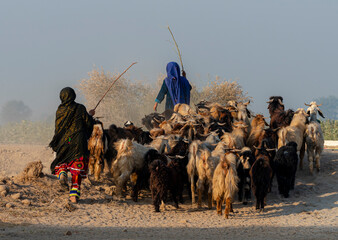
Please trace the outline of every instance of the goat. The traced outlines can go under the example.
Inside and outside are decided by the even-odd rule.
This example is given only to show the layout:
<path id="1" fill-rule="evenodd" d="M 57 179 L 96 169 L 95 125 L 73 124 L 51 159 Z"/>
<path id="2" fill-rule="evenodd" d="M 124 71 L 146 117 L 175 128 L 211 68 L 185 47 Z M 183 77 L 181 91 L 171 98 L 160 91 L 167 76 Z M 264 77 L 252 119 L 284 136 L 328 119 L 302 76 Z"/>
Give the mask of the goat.
<path id="1" fill-rule="evenodd" d="M 214 172 L 212 183 L 212 192 L 213 200 L 216 201 L 217 207 L 216 205 L 217 214 L 222 216 L 222 204 L 224 200 L 226 202 L 225 209 L 225 217 L 228 218 L 230 210 L 232 212 L 232 202 L 234 198 L 235 194 L 238 190 L 237 184 L 239 180 L 237 176 L 236 165 L 236 157 L 232 152 L 227 152 L 221 157 L 219 162 Z"/>
<path id="2" fill-rule="evenodd" d="M 293 141 L 297 143 L 297 149 L 300 153 L 300 167 L 302 170 L 302 163 L 304 156 L 305 151 L 305 147 L 304 134 L 306 129 L 306 125 L 308 121 L 307 116 L 308 118 L 308 116 L 304 109 L 300 108 L 298 108 L 294 115 L 294 116 L 289 126 L 282 128 L 278 131 L 278 148 L 284 146 L 289 142 Z"/>
<path id="3" fill-rule="evenodd" d="M 289 125 L 292 119 L 294 112 L 290 109 L 286 111 L 284 109 L 283 98 L 279 96 L 272 96 L 268 102 L 266 103 L 269 103 L 268 107 L 270 115 L 270 128 L 275 129 L 281 127 L 285 127 Z"/>
<path id="4" fill-rule="evenodd" d="M 231 133 L 232 138 L 234 139 L 235 147 L 235 148 L 240 149 L 241 149 L 246 146 L 245 145 L 245 144 L 248 134 L 247 130 L 248 126 L 242 121 L 238 121 L 233 124 L 233 130 Z"/>
<path id="5" fill-rule="evenodd" d="M 310 173 L 312 174 L 313 172 L 313 163 L 315 159 L 315 161 L 317 172 L 321 171 L 320 170 L 320 156 L 324 148 L 324 139 L 322 130 L 320 125 L 317 120 L 317 114 L 318 112 L 321 117 L 325 118 L 319 107 L 321 104 L 319 105 L 318 106 L 316 102 L 311 102 L 310 105 L 306 104 L 304 105 L 310 106 L 307 110 L 307 112 L 310 116 L 310 123 L 307 125 L 305 133 L 305 140 L 307 148 L 308 157 Z"/>
<path id="6" fill-rule="evenodd" d="M 246 147 L 245 147 L 241 149 L 239 161 L 237 163 L 237 174 L 239 178 L 238 189 L 238 199 L 240 202 L 243 201 L 243 204 L 246 205 L 248 200 L 251 199 L 251 180 L 249 172 L 251 168 L 251 167 L 255 161 L 255 157 L 252 152 L 250 148 Z M 244 197 L 243 199 L 243 195 L 244 193 Z"/>
<path id="7" fill-rule="evenodd" d="M 252 166 L 249 173 L 251 177 L 251 179 L 252 189 L 256 199 L 256 210 L 260 209 L 260 211 L 264 211 L 265 199 L 271 187 L 272 170 L 270 164 L 270 155 L 268 152 L 271 150 L 267 148 L 266 142 L 263 142 L 261 147 L 256 149 L 259 151 L 257 157 L 256 155 L 256 160 Z"/>
<path id="8" fill-rule="evenodd" d="M 272 166 L 276 175 L 278 184 L 278 189 L 280 194 L 282 194 L 286 199 L 289 195 L 290 189 L 294 189 L 295 180 L 295 176 L 297 169 L 298 160 L 297 149 L 297 143 L 293 142 L 289 142 L 286 146 L 279 148 L 273 161 Z"/>
<path id="9" fill-rule="evenodd" d="M 122 139 L 115 143 L 115 148 L 117 152 L 117 156 L 112 165 L 112 172 L 114 181 L 116 185 L 116 193 L 119 198 L 122 194 L 122 188 L 126 183 L 131 174 L 136 171 L 141 169 L 144 165 L 144 157 L 148 150 L 153 149 L 150 147 L 144 146 L 135 142 L 133 142 L 129 139 Z"/>
<path id="10" fill-rule="evenodd" d="M 217 165 L 217 158 L 211 156 L 210 150 L 203 144 L 199 141 L 195 141 L 191 143 L 189 150 L 189 161 L 187 167 L 187 172 L 190 180 L 191 188 L 192 200 L 192 204 L 196 203 L 195 202 L 195 176 L 199 177 L 197 183 L 198 197 L 198 207 L 201 207 L 202 196 L 202 192 L 205 184 L 208 185 L 208 207 L 211 208 L 212 200 L 211 202 L 212 180 L 213 173 L 216 163 Z"/>
<path id="11" fill-rule="evenodd" d="M 174 112 L 176 112 L 182 115 L 183 116 L 185 116 L 195 114 L 195 113 L 190 106 L 186 104 L 179 103 L 174 106 Z"/>
<path id="12" fill-rule="evenodd" d="M 264 126 L 269 126 L 266 122 L 263 115 L 259 114 L 257 114 L 253 119 L 251 123 L 251 130 L 246 142 L 246 145 L 253 151 L 254 151 L 254 147 L 252 146 L 257 146 L 258 144 L 259 137 L 261 136 L 264 130 Z"/>
<path id="13" fill-rule="evenodd" d="M 96 122 L 98 123 L 94 124 L 93 130 L 91 136 L 88 141 L 88 149 L 90 153 L 89 160 L 89 173 L 90 175 L 94 174 L 94 177 L 95 181 L 99 181 L 104 159 L 105 145 L 103 126 L 101 122 Z"/>
<path id="14" fill-rule="evenodd" d="M 305 133 L 305 140 L 307 148 L 307 150 L 309 165 L 310 172 L 312 175 L 313 171 L 313 163 L 315 159 L 315 161 L 317 172 L 321 171 L 320 170 L 320 156 L 324 148 L 324 137 L 321 128 L 320 124 L 317 122 L 313 122 L 312 120 L 307 126 Z M 301 163 L 299 164 L 302 164 L 302 160 Z"/>
<path id="15" fill-rule="evenodd" d="M 166 118 L 162 114 L 156 113 L 152 113 L 148 115 L 145 115 L 144 119 L 143 117 L 142 119 L 142 124 L 149 130 L 150 130 L 154 128 L 158 128 L 160 123 L 164 121 Z"/>
<path id="16" fill-rule="evenodd" d="M 242 121 L 248 126 L 247 128 L 247 132 L 250 133 L 251 129 L 251 127 L 250 123 L 249 118 L 251 118 L 251 114 L 247 107 L 250 103 L 250 101 L 249 101 L 245 103 L 243 103 L 241 102 L 237 104 L 238 114 L 237 119 L 238 121 Z"/>
<path id="17" fill-rule="evenodd" d="M 160 201 L 165 202 L 167 198 L 167 193 L 169 189 L 169 170 L 167 166 L 160 160 L 155 160 L 149 165 L 150 177 L 150 187 L 152 195 L 153 204 L 155 208 L 155 212 L 160 212 Z"/>
<path id="18" fill-rule="evenodd" d="M 136 183 L 133 185 L 131 194 L 133 201 L 137 202 L 138 200 L 138 193 L 140 189 L 148 189 L 149 187 L 149 179 L 150 177 L 149 166 L 153 161 L 157 160 L 161 160 L 164 164 L 168 163 L 167 157 L 161 154 L 156 150 L 155 149 L 151 149 L 145 154 L 144 159 L 144 163 L 142 168 L 136 170 L 135 172 L 137 176 Z"/>

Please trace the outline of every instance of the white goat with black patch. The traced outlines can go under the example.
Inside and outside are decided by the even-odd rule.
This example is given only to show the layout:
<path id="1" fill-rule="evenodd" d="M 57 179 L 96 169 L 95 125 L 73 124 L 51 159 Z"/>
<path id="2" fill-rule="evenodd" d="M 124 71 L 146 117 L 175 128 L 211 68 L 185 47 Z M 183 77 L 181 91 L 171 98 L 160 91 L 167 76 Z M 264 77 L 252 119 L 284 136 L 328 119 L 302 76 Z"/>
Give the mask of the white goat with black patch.
<path id="1" fill-rule="evenodd" d="M 324 114 L 320 111 L 319 106 L 321 106 L 321 104 L 319 105 L 318 106 L 316 102 L 312 102 L 309 104 L 304 104 L 310 107 L 307 110 L 307 112 L 310 116 L 310 122 L 307 126 L 305 133 L 305 138 L 307 149 L 309 165 L 310 172 L 312 175 L 313 171 L 313 162 L 315 161 L 317 172 L 321 171 L 320 170 L 320 156 L 324 148 L 324 139 L 322 131 L 320 124 L 317 120 L 317 114 L 318 112 L 320 116 L 324 118 Z M 299 164 L 302 164 L 302 160 L 301 163 Z"/>
<path id="2" fill-rule="evenodd" d="M 122 193 L 122 189 L 130 177 L 131 173 L 142 168 L 144 164 L 144 156 L 149 150 L 154 148 L 141 145 L 128 139 L 122 139 L 115 143 L 115 148 L 117 152 L 117 156 L 112 165 L 112 172 L 114 181 L 116 185 L 116 195 L 121 198 Z"/>

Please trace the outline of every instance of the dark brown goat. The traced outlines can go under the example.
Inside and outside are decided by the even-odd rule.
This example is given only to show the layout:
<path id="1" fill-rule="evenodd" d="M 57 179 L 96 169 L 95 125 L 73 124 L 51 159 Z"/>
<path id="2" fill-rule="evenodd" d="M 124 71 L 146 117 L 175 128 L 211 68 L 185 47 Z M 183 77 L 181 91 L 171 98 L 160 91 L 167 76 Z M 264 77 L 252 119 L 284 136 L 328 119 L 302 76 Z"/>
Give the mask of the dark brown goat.
<path id="1" fill-rule="evenodd" d="M 268 102 L 266 103 L 269 103 L 268 108 L 270 115 L 270 128 L 275 129 L 281 127 L 285 127 L 289 125 L 292 119 L 294 112 L 294 111 L 290 109 L 286 111 L 284 109 L 283 98 L 280 96 L 272 96 Z"/>
<path id="2" fill-rule="evenodd" d="M 256 159 L 257 159 L 254 163 L 250 171 L 251 181 L 253 193 L 256 198 L 256 210 L 260 209 L 260 211 L 264 211 L 265 199 L 271 187 L 272 169 L 270 165 L 270 158 L 269 149 L 267 149 L 266 144 L 264 141 L 261 148 L 257 148 L 258 152 Z"/>

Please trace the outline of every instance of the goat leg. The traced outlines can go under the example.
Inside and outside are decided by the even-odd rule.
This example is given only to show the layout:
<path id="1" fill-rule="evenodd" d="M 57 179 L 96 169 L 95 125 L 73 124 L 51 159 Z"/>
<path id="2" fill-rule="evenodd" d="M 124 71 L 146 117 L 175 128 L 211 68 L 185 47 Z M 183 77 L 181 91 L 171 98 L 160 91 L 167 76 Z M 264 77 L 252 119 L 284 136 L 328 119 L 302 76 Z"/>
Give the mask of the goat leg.
<path id="1" fill-rule="evenodd" d="M 316 152 L 315 157 L 316 167 L 318 173 L 320 170 L 320 156 L 318 152 Z"/>
<path id="2" fill-rule="evenodd" d="M 216 207 L 217 213 L 218 215 L 222 215 L 222 199 L 219 197 L 218 196 L 216 200 L 217 206 Z"/>
<path id="3" fill-rule="evenodd" d="M 230 198 L 226 198 L 226 203 L 225 207 L 226 205 L 225 210 L 225 218 L 227 218 L 228 219 L 230 211 L 231 205 L 231 199 Z"/>
<path id="4" fill-rule="evenodd" d="M 102 169 L 102 165 L 100 159 L 96 159 L 95 163 L 94 176 L 95 181 L 99 181 L 100 180 L 100 176 Z"/>

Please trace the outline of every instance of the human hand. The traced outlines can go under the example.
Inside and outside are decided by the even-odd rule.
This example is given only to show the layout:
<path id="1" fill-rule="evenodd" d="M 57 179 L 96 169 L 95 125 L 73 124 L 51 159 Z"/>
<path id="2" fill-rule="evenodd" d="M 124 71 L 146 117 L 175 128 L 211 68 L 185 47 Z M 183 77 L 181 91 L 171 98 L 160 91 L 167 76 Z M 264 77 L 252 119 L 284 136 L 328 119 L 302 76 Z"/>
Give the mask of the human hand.
<path id="1" fill-rule="evenodd" d="M 157 108 L 158 104 L 156 101 L 153 108 L 155 112 L 157 112 Z"/>
<path id="2" fill-rule="evenodd" d="M 186 73 L 183 69 L 182 71 L 182 76 L 185 77 L 186 77 Z"/>
<path id="3" fill-rule="evenodd" d="M 89 115 L 94 116 L 95 114 L 95 110 L 93 109 L 89 111 Z"/>

